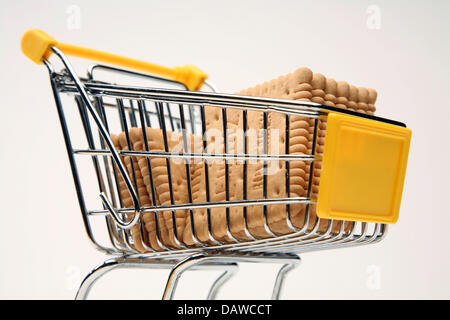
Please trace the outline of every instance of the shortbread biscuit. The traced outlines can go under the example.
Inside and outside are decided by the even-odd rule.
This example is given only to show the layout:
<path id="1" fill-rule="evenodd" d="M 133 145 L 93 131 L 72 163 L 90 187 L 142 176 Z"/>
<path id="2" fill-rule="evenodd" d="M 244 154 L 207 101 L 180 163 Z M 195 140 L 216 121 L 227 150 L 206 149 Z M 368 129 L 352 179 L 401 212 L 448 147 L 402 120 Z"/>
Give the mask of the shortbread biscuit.
<path id="1" fill-rule="evenodd" d="M 361 87 L 359 88 L 358 89 L 358 109 L 355 111 L 361 112 L 366 114 L 369 109 L 368 105 L 369 97 L 369 90 L 366 88 Z"/>
<path id="2" fill-rule="evenodd" d="M 323 104 L 330 106 L 336 106 L 337 83 L 334 79 L 330 78 L 327 78 L 326 80 L 325 93 L 325 99 L 324 97 L 325 103 Z"/>
<path id="3" fill-rule="evenodd" d="M 120 196 L 121 201 L 122 199 L 122 206 L 126 208 L 133 208 L 134 206 L 131 196 L 127 188 L 124 180 L 122 176 L 118 170 L 115 164 L 114 165 L 116 168 L 116 172 L 118 179 L 118 185 Z M 133 226 L 130 231 L 133 238 L 135 248 L 139 251 L 142 252 L 146 251 L 142 243 L 144 242 L 145 236 L 143 238 L 140 229 L 140 224 L 136 224 L 138 225 Z M 142 190 L 143 183 L 141 175 L 140 179 L 136 177 L 137 187 L 139 200 L 141 203 L 148 202 L 148 199 L 145 188 Z M 117 150 L 128 150 L 128 148 L 122 146 L 121 141 L 121 137 L 125 135 L 123 132 L 119 135 L 111 135 L 111 139 L 114 145 Z M 129 157 L 120 156 L 120 159 L 127 169 L 127 172 L 132 182 L 133 182 L 133 171 L 131 167 L 131 162 Z M 135 173 L 137 168 L 139 172 L 139 168 L 135 162 Z M 128 217 L 132 217 L 135 215 L 128 215 Z"/>
<path id="4" fill-rule="evenodd" d="M 305 82 L 297 84 L 297 89 L 301 87 L 303 92 L 292 94 L 291 84 L 286 80 L 289 76 L 284 76 L 240 92 L 245 95 L 298 100 L 311 101 L 335 107 L 362 112 L 375 109 L 374 105 L 376 97 L 376 91 L 372 89 L 357 88 L 345 82 L 332 79 L 319 74 L 315 74 L 308 77 Z M 289 144 L 289 154 L 295 154 L 294 150 L 298 150 L 300 154 L 311 154 L 314 140 L 314 125 L 316 120 L 292 116 L 289 122 Z M 306 196 L 307 192 L 311 166 L 309 162 L 299 161 L 291 161 L 289 170 L 290 188 L 297 188 L 297 192 L 289 193 L 289 197 Z M 279 169 L 275 174 L 267 176 L 268 198 L 278 198 L 283 197 L 283 185 L 285 188 L 285 163 L 279 162 Z M 283 234 L 289 232 L 282 223 L 282 213 L 287 211 L 280 205 L 267 206 L 269 227 L 278 233 Z M 326 128 L 326 120 L 317 120 L 318 128 L 316 134 L 315 154 L 323 156 Z M 268 149 L 272 141 L 269 129 L 277 129 L 282 131 L 286 128 L 283 114 L 269 113 L 268 120 L 269 120 Z M 321 168 L 321 162 L 315 162 L 311 188 L 311 198 L 317 198 L 319 187 Z M 315 204 L 311 204 L 309 207 L 310 217 L 309 229 L 313 227 L 317 219 Z M 293 225 L 302 228 L 304 219 L 295 219 L 296 214 L 304 212 L 304 205 L 302 211 L 290 211 Z M 321 219 L 318 230 L 323 233 L 329 226 L 329 220 Z M 331 232 L 339 232 L 342 222 L 334 221 Z M 345 230 L 350 230 L 353 223 L 348 221 L 345 226 Z M 274 153 L 284 153 L 281 147 Z M 298 142 L 297 146 L 293 146 L 294 141 Z M 302 67 L 304 74 L 309 74 Z M 283 133 L 279 138 L 283 141 Z M 303 213 L 299 218 L 305 218 Z M 269 149 L 267 153 L 272 153 Z M 255 177 L 259 177 L 258 172 Z M 293 179 L 297 179 L 294 183 Z"/>
<path id="5" fill-rule="evenodd" d="M 186 166 L 182 159 L 174 158 L 167 160 L 167 158 L 151 157 L 150 163 L 152 172 L 153 186 L 150 180 L 149 169 L 148 163 L 145 157 L 141 157 L 138 162 L 148 193 L 151 193 L 151 187 L 155 189 L 157 196 L 158 205 L 184 204 L 188 203 L 187 181 Z M 178 242 L 182 241 L 186 220 L 186 210 L 174 210 L 175 214 L 171 211 L 165 211 L 161 214 L 164 218 L 164 222 L 159 224 L 161 231 L 163 244 L 173 247 L 179 248 Z M 165 152 L 165 143 L 163 133 L 161 129 L 146 128 L 147 144 L 150 151 L 159 152 Z M 169 152 L 183 152 L 183 143 L 181 133 L 167 131 L 167 146 Z M 130 131 L 130 136 L 134 144 L 134 149 L 140 151 L 146 150 L 142 129 L 132 128 Z M 175 215 L 175 224 L 172 216 Z M 164 234 L 167 229 L 167 237 Z M 171 178 L 169 182 L 169 172 Z M 177 236 L 175 239 L 175 229 Z"/>
<path id="6" fill-rule="evenodd" d="M 191 162 L 192 199 L 193 203 L 216 202 L 226 202 L 228 193 L 228 201 L 242 200 L 243 194 L 242 161 L 232 160 L 225 161 L 222 157 L 217 159 L 197 160 Z M 184 243 L 189 245 L 193 244 L 192 229 L 194 229 L 197 239 L 204 243 L 232 242 L 234 238 L 241 240 L 249 240 L 244 231 L 245 222 L 242 207 L 218 207 L 209 209 L 203 208 L 194 210 L 194 218 L 195 228 L 191 226 L 192 220 L 188 218 L 184 238 Z M 243 154 L 242 145 L 243 134 L 242 125 L 242 119 L 236 116 L 240 111 L 227 110 L 227 119 L 223 119 L 223 109 L 218 107 L 205 107 L 204 111 L 205 117 L 205 132 L 206 152 L 212 154 L 221 154 L 225 153 L 234 154 Z M 200 141 L 194 144 L 198 154 L 204 152 L 201 137 L 197 136 L 191 136 L 192 141 Z M 228 228 L 227 211 L 229 216 L 230 230 Z M 229 184 L 225 184 L 227 175 Z M 227 138 L 226 145 L 224 139 L 225 134 Z"/>
<path id="7" fill-rule="evenodd" d="M 243 111 L 240 110 L 226 109 L 227 125 L 227 142 L 226 142 L 228 154 L 237 155 L 245 154 L 244 147 L 245 131 L 243 127 Z M 243 199 L 244 193 L 244 168 L 242 160 L 228 160 L 229 194 L 229 201 L 238 201 Z M 235 206 L 230 208 L 229 207 L 230 227 L 230 231 L 233 237 L 239 240 L 250 240 L 249 236 L 245 233 L 246 224 L 244 216 L 244 206 Z"/>
<path id="8" fill-rule="evenodd" d="M 289 137 L 285 137 L 286 131 L 286 116 L 280 113 L 272 112 L 268 112 L 268 154 L 286 154 L 286 139 L 288 139 L 288 152 L 291 154 L 307 154 L 308 132 L 306 129 L 307 119 L 299 116 L 291 116 L 290 118 L 288 131 Z M 289 195 L 287 194 L 286 181 L 286 161 L 270 161 L 269 164 L 267 178 L 267 197 L 272 198 L 295 197 L 302 197 L 306 195 L 306 163 L 303 161 L 291 161 L 288 163 L 289 167 Z M 290 75 L 288 75 L 289 79 L 282 86 L 286 94 L 281 96 L 281 98 L 292 100 L 311 101 L 312 95 L 312 88 L 311 83 L 313 74 L 308 68 L 300 68 Z M 268 219 L 270 229 L 277 234 L 285 234 L 293 231 L 287 222 L 288 217 L 286 205 L 271 205 L 267 207 Z M 302 216 L 298 217 L 299 213 L 304 213 L 304 205 L 300 204 L 289 204 L 290 218 L 294 226 L 303 226 L 304 220 Z M 273 150 L 273 141 L 278 146 L 278 150 Z M 276 98 L 275 94 L 271 97 Z"/>
<path id="9" fill-rule="evenodd" d="M 225 166 L 224 160 L 207 160 L 207 167 L 204 160 L 191 161 L 191 172 L 193 203 L 204 203 L 209 199 L 210 202 L 221 202 L 226 201 Z M 195 234 L 198 240 L 204 243 L 213 244 L 218 244 L 214 241 L 225 242 L 230 242 L 233 240 L 228 235 L 227 208 L 212 208 L 208 210 L 205 208 L 194 210 Z M 242 180 L 237 177 L 239 172 L 238 163 L 230 159 L 228 164 L 229 184 L 228 189 L 230 201 L 242 199 Z M 233 237 L 242 240 L 249 240 L 243 231 L 243 227 L 245 224 L 242 207 L 229 207 L 230 232 Z M 223 143 L 221 137 L 222 133 L 208 116 L 209 129 L 212 129 L 207 137 L 207 142 L 212 143 L 216 142 Z M 184 238 L 185 244 L 193 244 L 191 220 L 190 217 L 187 222 Z M 223 153 L 224 145 L 220 145 L 215 149 L 207 143 L 208 153 Z M 231 149 L 237 146 L 236 142 L 237 138 L 231 135 L 227 137 L 231 145 Z M 195 143 L 197 153 L 203 152 L 203 147 L 199 142 Z M 201 142 L 201 137 L 197 136 L 192 136 L 192 141 L 197 141 Z M 207 198 L 207 192 L 206 183 L 208 183 L 209 193 Z M 213 109 L 212 116 L 218 116 Z M 211 107 L 207 107 L 205 112 L 209 112 Z M 213 136 L 213 130 L 217 130 L 214 138 Z M 206 181 L 206 171 L 209 175 Z M 232 152 L 229 148 L 227 151 Z"/>
<path id="10" fill-rule="evenodd" d="M 345 101 L 345 95 L 349 95 L 346 91 L 346 83 L 337 81 L 331 78 L 325 78 L 325 87 L 324 89 L 325 95 L 323 104 L 334 107 L 347 108 Z M 308 152 L 312 153 L 312 144 L 314 140 L 314 132 L 315 122 L 317 121 L 316 139 L 314 149 L 314 154 L 319 155 L 323 155 L 326 127 L 326 119 L 309 119 L 310 126 L 309 129 L 310 136 L 309 137 Z M 321 170 L 322 166 L 321 162 L 314 162 L 313 173 L 315 174 L 310 179 L 310 174 L 311 166 L 308 166 L 307 171 L 308 182 L 312 181 L 311 188 L 310 198 L 316 199 L 318 194 Z M 318 217 L 316 211 L 317 207 L 315 203 L 309 205 L 309 215 L 310 221 L 309 228 L 312 228 L 317 222 Z M 329 226 L 329 220 L 325 219 L 321 219 L 317 230 L 320 232 L 325 232 Z M 332 226 L 332 231 L 336 232 L 340 229 L 341 222 L 335 221 Z"/>
<path id="11" fill-rule="evenodd" d="M 249 195 L 255 194 L 255 199 L 263 199 L 264 182 L 266 178 L 266 198 L 304 197 L 306 190 L 306 163 L 302 161 L 289 161 L 289 184 L 286 187 L 286 161 L 271 160 L 267 161 L 266 176 L 264 177 L 263 161 L 249 166 L 250 182 L 247 187 Z M 312 98 L 312 88 L 311 84 L 312 78 L 312 72 L 306 68 L 300 68 L 293 73 L 243 91 L 238 94 L 308 101 Z M 271 154 L 286 154 L 286 115 L 274 112 L 269 112 L 266 119 L 267 136 L 266 153 Z M 306 154 L 309 134 L 307 130 L 309 126 L 307 118 L 296 116 L 291 116 L 289 122 L 288 152 L 292 154 Z M 266 210 L 269 231 L 279 235 L 294 231 L 288 223 L 288 213 L 286 205 L 267 205 Z M 251 209 L 251 213 L 257 217 L 254 224 L 249 222 L 249 228 L 252 234 L 262 237 L 271 236 L 264 228 L 264 215 L 262 205 Z M 290 204 L 289 209 L 291 223 L 297 227 L 302 227 L 304 223 L 304 204 Z M 249 129 L 263 129 L 264 119 L 263 113 L 259 113 L 258 117 L 252 117 L 249 123 Z M 259 153 L 265 149 L 260 147 Z"/>
<path id="12" fill-rule="evenodd" d="M 227 200 L 227 192 L 229 201 L 250 200 L 258 200 L 263 198 L 262 186 L 263 166 L 262 161 L 251 160 L 244 164 L 243 160 L 228 160 L 226 165 L 225 160 L 219 159 L 206 160 L 207 168 L 204 161 L 193 166 L 193 194 L 194 202 L 206 202 L 206 183 L 208 182 L 209 202 L 222 202 Z M 263 154 L 263 131 L 258 129 L 263 129 L 263 113 L 254 111 L 247 111 L 247 124 L 248 132 L 244 130 L 243 111 L 231 109 L 226 111 L 226 121 L 224 121 L 222 108 L 214 107 L 205 107 L 205 116 L 207 153 L 225 153 L 224 137 L 225 129 L 227 138 L 227 154 Z M 235 239 L 242 240 L 250 240 L 249 234 L 245 231 L 247 222 L 252 237 L 266 237 L 271 236 L 263 228 L 264 223 L 263 206 L 233 206 L 229 208 L 229 229 L 228 231 L 227 208 L 210 208 L 211 237 L 216 240 L 222 242 L 231 242 Z M 210 234 L 206 224 L 200 231 L 203 235 Z M 226 183 L 226 172 L 228 168 L 228 190 Z M 187 229 L 187 238 L 191 232 Z M 195 228 L 199 227 L 203 224 L 197 224 Z M 248 186 L 244 190 L 244 183 Z M 201 215 L 205 214 L 202 208 Z M 205 178 L 208 171 L 208 179 Z M 244 151 L 245 143 L 247 146 Z"/>
<path id="13" fill-rule="evenodd" d="M 327 99 L 324 104 L 363 113 L 373 114 L 375 110 L 375 106 L 374 106 L 377 95 L 375 89 L 358 88 L 343 81 L 336 82 L 334 79 L 327 79 L 327 83 L 325 91 Z M 326 130 L 326 119 L 320 119 L 318 122 L 316 149 L 316 154 L 323 155 Z M 318 194 L 322 164 L 320 162 L 315 163 L 312 190 L 312 197 L 316 198 Z M 318 230 L 322 232 L 326 230 L 329 225 L 328 220 L 322 219 Z M 342 221 L 334 221 L 332 228 L 332 232 L 336 233 L 341 229 Z M 316 216 L 316 205 L 311 205 L 311 216 L 314 220 Z M 345 222 L 345 230 L 349 231 L 354 223 L 351 222 Z M 369 108 L 369 99 L 371 103 Z"/>
<path id="14" fill-rule="evenodd" d="M 324 104 L 330 106 L 346 109 L 348 104 L 348 99 L 350 87 L 347 83 L 340 81 L 338 82 L 331 78 L 326 78 Z M 314 154 L 323 156 L 326 128 L 327 123 L 326 119 L 318 119 L 317 124 L 316 141 Z M 320 177 L 322 166 L 322 162 L 315 162 L 313 172 L 315 173 L 311 179 L 312 184 L 310 198 L 317 199 L 319 189 Z M 310 227 L 315 225 L 318 217 L 316 211 L 317 207 L 314 203 L 309 206 L 310 220 Z M 325 232 L 329 226 L 329 220 L 325 219 L 321 219 L 318 228 L 318 232 Z M 340 221 L 334 221 L 332 228 L 333 233 L 339 232 L 342 222 Z M 311 144 L 313 140 L 315 120 L 310 119 L 310 138 Z M 308 179 L 310 179 L 309 174 L 310 169 L 308 172 Z M 313 148 L 312 145 L 308 147 Z"/>
<path id="15" fill-rule="evenodd" d="M 368 108 L 367 113 L 373 116 L 376 110 L 375 104 L 377 97 L 377 91 L 373 89 L 369 88 L 368 91 L 369 91 L 368 100 Z"/>
<path id="16" fill-rule="evenodd" d="M 194 245 L 196 240 L 204 244 L 213 244 L 210 240 L 210 234 L 208 224 L 208 212 L 207 208 L 193 209 L 193 222 L 190 213 L 186 220 L 186 226 L 183 235 L 183 242 L 187 245 Z M 192 203 L 206 203 L 207 201 L 205 185 L 205 176 L 204 163 L 202 159 L 190 159 L 190 177 L 191 181 Z M 196 153 L 203 153 L 202 139 L 199 136 L 189 135 L 192 147 L 189 149 Z"/>
<path id="17" fill-rule="evenodd" d="M 256 111 L 246 111 L 246 125 L 244 128 L 244 111 L 229 109 L 227 112 L 227 127 L 231 130 L 235 129 L 237 136 L 229 142 L 229 150 L 231 153 L 255 155 L 264 153 L 263 113 Z M 237 161 L 231 161 L 229 168 L 229 180 L 234 184 L 236 189 L 230 195 L 230 200 L 254 200 L 263 199 L 263 162 L 258 160 Z M 257 238 L 265 238 L 270 237 L 270 233 L 266 232 L 264 228 L 265 220 L 262 205 L 250 205 L 245 207 L 238 207 L 230 208 L 230 226 L 232 235 L 238 239 L 248 239 L 248 235 L 245 231 L 246 227 L 250 235 Z M 269 84 L 266 82 L 259 88 L 260 92 L 266 92 L 269 88 Z M 251 95 L 246 91 L 241 91 L 240 95 Z"/>
<path id="18" fill-rule="evenodd" d="M 140 198 L 143 184 L 148 200 L 153 189 L 156 196 L 156 205 L 216 202 L 247 200 L 259 200 L 267 198 L 307 197 L 309 188 L 313 199 L 317 198 L 322 167 L 320 162 L 314 162 L 313 175 L 310 180 L 311 162 L 307 161 L 252 160 L 216 159 L 190 159 L 188 166 L 183 159 L 169 159 L 173 199 L 170 195 L 168 167 L 166 158 L 152 157 L 134 157 L 133 164 L 137 161 L 141 181 L 136 173 Z M 301 116 L 288 116 L 275 112 L 246 111 L 246 125 L 244 129 L 244 110 L 204 106 L 205 137 L 186 134 L 187 152 L 202 153 L 253 154 L 312 154 L 313 146 L 317 155 L 323 155 L 326 130 L 326 119 L 317 120 Z M 178 241 L 190 246 L 199 241 L 204 244 L 231 243 L 234 239 L 249 240 L 248 232 L 255 238 L 265 238 L 293 232 L 292 225 L 300 229 L 305 227 L 306 205 L 300 203 L 287 205 L 269 205 L 239 206 L 175 211 L 177 242 L 175 236 L 172 211 L 157 213 L 162 243 L 167 246 L 178 248 Z M 301 68 L 292 73 L 239 92 L 240 95 L 308 101 L 370 114 L 375 111 L 376 91 L 372 89 L 358 88 L 342 81 L 338 82 L 321 74 L 313 74 L 308 68 Z M 165 151 L 163 132 L 159 129 L 146 128 L 147 141 L 150 151 Z M 167 131 L 168 152 L 183 152 L 185 148 L 182 134 Z M 130 134 L 133 150 L 146 150 L 142 129 L 132 128 Z M 155 218 L 146 224 L 150 246 L 155 249 Z M 317 223 L 316 204 L 310 204 L 308 230 Z M 330 227 L 329 220 L 322 219 L 318 229 L 322 233 Z M 332 232 L 337 234 L 342 226 L 342 221 L 333 221 Z M 132 172 L 130 158 L 124 157 L 128 172 Z M 353 222 L 345 222 L 345 231 L 351 230 Z M 149 175 L 149 161 L 152 169 L 152 182 Z M 313 131 L 317 121 L 317 132 Z M 206 141 L 206 151 L 202 139 Z"/>
<path id="19" fill-rule="evenodd" d="M 224 123 L 222 108 L 218 107 L 212 107 L 206 106 L 204 110 L 204 117 L 206 130 L 205 134 L 207 153 L 214 154 L 221 154 L 225 153 L 224 144 Z M 224 159 L 217 158 L 206 160 L 208 175 L 208 180 L 209 202 L 225 202 L 227 193 L 226 176 L 226 164 Z M 227 243 L 233 241 L 228 233 L 227 212 L 227 208 L 223 207 L 218 207 L 209 209 L 211 226 L 211 230 L 213 238 L 218 241 Z M 206 169 L 205 164 L 203 169 Z M 205 189 L 206 187 L 206 180 L 205 181 Z M 205 178 L 206 179 L 206 171 Z"/>
<path id="20" fill-rule="evenodd" d="M 352 85 L 350 85 L 349 92 L 348 106 L 349 110 L 354 111 L 358 109 L 358 104 L 357 106 L 358 100 L 358 88 Z"/>
<path id="21" fill-rule="evenodd" d="M 311 93 L 312 93 L 311 101 L 316 103 L 325 104 L 325 100 L 326 92 L 325 94 L 326 84 L 326 78 L 325 76 L 321 74 L 315 73 L 312 78 L 311 85 L 312 85 L 312 89 Z"/>
<path id="22" fill-rule="evenodd" d="M 264 153 L 264 115 L 262 112 L 254 111 L 247 111 L 246 154 L 256 155 Z M 247 200 L 254 200 L 263 199 L 264 169 L 264 165 L 263 161 L 257 160 L 248 160 L 246 164 L 246 195 Z M 266 222 L 262 205 L 251 205 L 246 208 L 247 222 L 248 230 L 253 237 L 260 238 L 267 238 L 272 235 L 265 229 Z M 252 95 L 249 91 L 241 94 Z"/>
<path id="23" fill-rule="evenodd" d="M 337 82 L 337 88 L 336 95 L 337 93 L 336 100 L 336 107 L 344 109 L 348 109 L 349 105 L 349 101 L 350 87 L 348 83 L 344 81 L 341 81 Z"/>

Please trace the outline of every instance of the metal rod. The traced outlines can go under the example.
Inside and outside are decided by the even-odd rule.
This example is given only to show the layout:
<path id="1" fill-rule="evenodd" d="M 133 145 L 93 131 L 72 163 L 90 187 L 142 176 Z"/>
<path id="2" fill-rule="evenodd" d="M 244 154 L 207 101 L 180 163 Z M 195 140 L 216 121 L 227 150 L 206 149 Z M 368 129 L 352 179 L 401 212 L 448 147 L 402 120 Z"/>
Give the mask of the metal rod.
<path id="1" fill-rule="evenodd" d="M 299 263 L 291 263 L 282 265 L 277 274 L 271 298 L 273 300 L 279 300 L 281 292 L 283 288 L 285 281 L 286 276 L 288 272 L 289 272 L 295 268 L 299 265 L 300 261 L 297 262 Z"/>
<path id="2" fill-rule="evenodd" d="M 239 160 L 244 161 L 244 160 L 267 161 L 312 161 L 316 160 L 318 161 L 322 159 L 322 157 L 318 155 L 314 156 L 310 155 L 298 155 L 286 154 L 282 155 L 270 154 L 238 154 L 216 153 L 198 153 L 186 152 L 178 153 L 158 151 L 132 151 L 122 150 L 118 151 L 119 155 L 126 156 L 152 157 L 159 158 L 175 158 L 198 159 L 207 159 L 230 160 Z M 92 149 L 76 149 L 73 153 L 81 155 L 110 155 L 110 150 Z"/>
<path id="3" fill-rule="evenodd" d="M 136 224 L 140 217 L 140 208 L 138 198 L 129 178 L 125 168 L 121 162 L 118 154 L 108 134 L 106 129 L 92 105 L 89 98 L 84 85 L 80 80 L 76 74 L 70 63 L 61 51 L 55 47 L 49 48 L 60 58 L 73 81 L 82 99 L 95 121 L 116 163 L 130 193 L 135 207 L 135 215 L 130 221 L 126 222 L 122 221 L 118 216 L 111 211 L 112 216 L 121 227 L 126 229 L 130 228 Z M 100 195 L 104 203 L 110 208 L 112 207 L 105 195 Z"/>

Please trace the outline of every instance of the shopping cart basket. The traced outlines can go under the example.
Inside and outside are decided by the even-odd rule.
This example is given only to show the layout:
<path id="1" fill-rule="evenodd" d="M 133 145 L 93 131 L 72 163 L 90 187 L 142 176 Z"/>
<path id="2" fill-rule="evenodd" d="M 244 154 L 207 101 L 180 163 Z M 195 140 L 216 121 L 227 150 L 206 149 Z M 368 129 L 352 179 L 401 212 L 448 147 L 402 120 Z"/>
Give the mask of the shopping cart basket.
<path id="1" fill-rule="evenodd" d="M 206 74 L 191 65 L 172 69 L 106 53 L 61 43 L 39 30 L 28 30 L 22 38 L 22 50 L 32 61 L 47 66 L 85 228 L 90 240 L 98 250 L 114 256 L 91 272 L 83 281 L 77 295 L 78 300 L 86 298 L 94 282 L 108 271 L 118 268 L 167 268 L 171 270 L 162 299 L 173 298 L 178 279 L 184 271 L 192 269 L 218 269 L 224 271 L 211 287 L 208 298 L 213 299 L 222 285 L 236 272 L 239 262 L 281 263 L 271 298 L 278 299 L 286 274 L 300 262 L 299 253 L 311 251 L 364 245 L 378 242 L 385 237 L 388 224 L 397 222 L 408 156 L 411 132 L 403 123 L 315 103 L 221 94 L 206 79 Z M 189 160 L 195 159 L 204 163 L 215 160 L 223 161 L 227 171 L 229 161 L 241 161 L 245 176 L 247 163 L 258 160 L 266 165 L 272 161 L 285 162 L 287 167 L 291 161 L 307 161 L 310 171 L 306 197 L 267 198 L 267 181 L 264 179 L 264 197 L 257 199 L 244 198 L 238 201 L 229 199 L 230 179 L 225 174 L 226 201 L 192 202 L 192 188 L 187 189 L 190 202 L 175 204 L 172 186 L 169 181 L 171 205 L 141 206 L 135 174 L 130 174 L 121 158 L 166 159 L 170 182 L 170 159 L 185 160 L 189 186 Z M 181 132 L 184 142 L 188 134 L 205 136 L 205 110 L 208 106 L 222 109 L 224 141 L 227 141 L 226 110 L 240 110 L 243 115 L 243 132 L 247 131 L 248 112 L 259 111 L 266 117 L 269 112 L 282 114 L 289 125 L 289 117 L 299 116 L 314 120 L 314 134 L 311 154 L 290 154 L 287 146 L 285 154 L 250 153 L 246 147 L 241 154 L 229 152 L 225 146 L 222 153 L 192 152 L 186 149 L 176 152 L 169 151 L 167 144 L 167 132 Z M 229 209 L 238 206 L 244 209 L 254 206 L 264 207 L 265 220 L 264 227 L 270 236 L 262 238 L 254 237 L 245 225 L 246 241 L 235 238 L 230 230 Z M 184 210 L 192 218 L 196 209 L 206 209 L 208 217 L 209 242 L 203 242 L 198 239 L 192 226 L 194 245 L 185 245 L 177 239 L 176 211 Z M 134 150 L 128 133 L 132 127 L 141 129 L 144 136 L 147 127 L 158 128 L 166 139 L 164 151 Z M 268 226 L 266 207 L 283 204 L 286 211 L 286 223 L 292 231 L 287 234 L 277 234 Z M 211 218 L 216 208 L 226 208 L 228 235 L 232 243 L 215 239 L 211 232 Z M 85 78 L 78 77 L 65 54 L 81 57 L 127 68 L 125 69 L 98 64 L 90 67 Z M 160 212 L 172 213 L 174 246 L 164 245 L 158 232 L 158 216 Z M 156 81 L 166 87 L 124 85 L 99 79 L 100 72 L 108 73 L 108 79 L 122 74 L 132 80 Z M 156 226 L 156 240 L 161 250 L 156 250 L 146 242 L 142 219 L 145 214 L 153 215 Z M 286 208 L 300 204 L 306 206 L 304 227 L 295 227 Z M 320 155 L 315 152 L 316 138 L 319 123 L 327 120 L 324 154 Z M 93 220 L 101 215 L 105 218 L 106 241 L 99 241 L 94 231 Z M 323 166 L 317 200 L 313 196 L 311 188 L 314 169 L 319 162 Z M 125 132 L 128 149 L 118 151 L 109 135 L 118 131 Z M 122 178 L 133 203 L 131 207 L 124 206 L 119 184 Z M 53 53 L 64 67 L 58 73 L 49 59 Z M 101 201 L 85 189 L 91 189 L 96 179 Z M 84 138 L 71 134 L 76 126 L 84 133 Z M 313 205 L 317 207 L 317 215 L 314 220 L 309 209 Z M 132 228 L 141 234 L 137 238 L 132 236 Z M 150 179 L 152 187 L 151 161 L 148 160 Z M 94 170 L 87 174 L 79 172 L 87 168 Z M 209 91 L 198 91 L 204 83 Z M 90 165 L 80 164 L 85 159 L 90 159 Z M 206 195 L 210 187 L 206 180 Z"/>

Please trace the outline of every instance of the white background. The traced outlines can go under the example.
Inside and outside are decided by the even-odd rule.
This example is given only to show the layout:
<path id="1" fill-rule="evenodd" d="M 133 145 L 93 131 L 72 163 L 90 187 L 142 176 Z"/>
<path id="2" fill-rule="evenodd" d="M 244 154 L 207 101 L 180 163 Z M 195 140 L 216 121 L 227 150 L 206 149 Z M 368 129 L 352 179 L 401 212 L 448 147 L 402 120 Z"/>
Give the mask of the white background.
<path id="1" fill-rule="evenodd" d="M 0 283 L 0 298 L 43 298 L 72 299 L 84 274 L 106 258 L 90 245 L 85 235 L 46 70 L 30 62 L 20 51 L 20 37 L 27 28 L 41 28 L 59 40 L 125 55 L 169 66 L 193 64 L 208 72 L 211 81 L 224 92 L 233 92 L 293 71 L 300 66 L 306 66 L 316 72 L 360 86 L 374 87 L 378 90 L 378 115 L 403 121 L 414 131 L 399 223 L 390 228 L 388 236 L 382 243 L 372 246 L 304 254 L 302 265 L 290 274 L 282 297 L 288 299 L 450 298 L 450 274 L 448 192 L 450 154 L 448 148 L 450 111 L 448 94 L 450 5 L 448 1 L 374 1 L 166 1 L 10 1 L 2 3 L 0 22 L 2 41 L 0 53 L 1 122 L 0 147 L 0 193 L 2 208 Z M 106 275 L 92 291 L 91 298 L 160 298 L 167 271 L 123 270 Z M 276 265 L 242 265 L 240 273 L 225 286 L 218 298 L 269 298 Z M 216 273 L 193 272 L 181 280 L 177 298 L 203 298 Z M 80 25 L 73 25 L 73 8 L 80 8 Z M 78 72 L 83 74 L 87 64 L 74 60 Z M 380 12 L 380 20 L 371 21 L 373 7 Z"/>

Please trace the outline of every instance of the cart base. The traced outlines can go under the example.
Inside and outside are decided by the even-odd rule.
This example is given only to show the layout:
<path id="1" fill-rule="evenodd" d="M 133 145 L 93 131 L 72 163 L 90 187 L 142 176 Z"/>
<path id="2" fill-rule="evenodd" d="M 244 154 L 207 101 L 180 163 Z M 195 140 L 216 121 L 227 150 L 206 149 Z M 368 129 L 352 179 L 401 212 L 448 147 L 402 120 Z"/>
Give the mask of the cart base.
<path id="1" fill-rule="evenodd" d="M 277 274 L 271 297 L 272 300 L 278 300 L 280 296 L 287 273 L 295 268 L 301 261 L 300 257 L 296 255 L 267 255 L 213 254 L 200 253 L 192 255 L 169 259 L 157 258 L 149 258 L 144 255 L 137 255 L 123 256 L 109 259 L 93 269 L 84 279 L 79 288 L 75 298 L 77 300 L 86 300 L 91 289 L 98 280 L 107 273 L 115 269 L 147 268 L 148 269 L 170 269 L 170 271 L 162 297 L 163 300 L 173 300 L 178 283 L 182 274 L 188 270 L 223 270 L 219 277 L 214 281 L 210 288 L 206 300 L 214 300 L 220 290 L 227 281 L 232 278 L 239 268 L 238 262 L 267 263 L 272 263 L 283 264 Z"/>

